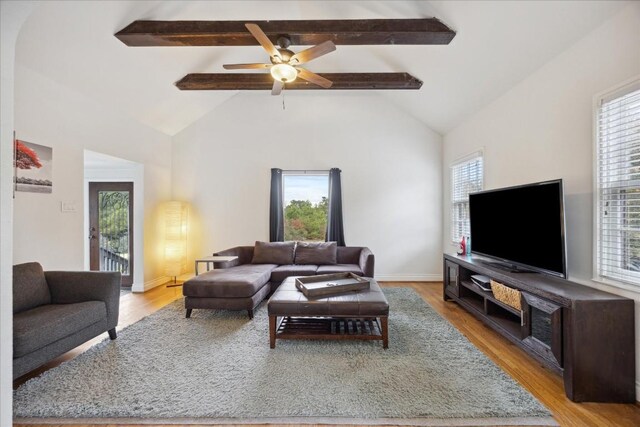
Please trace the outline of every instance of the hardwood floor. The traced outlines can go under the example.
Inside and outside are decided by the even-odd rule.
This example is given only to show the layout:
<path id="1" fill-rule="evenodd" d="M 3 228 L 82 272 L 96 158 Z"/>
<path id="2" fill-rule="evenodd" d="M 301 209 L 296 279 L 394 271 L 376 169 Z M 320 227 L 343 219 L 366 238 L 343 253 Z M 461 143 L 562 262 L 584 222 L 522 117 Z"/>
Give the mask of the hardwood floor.
<path id="1" fill-rule="evenodd" d="M 613 404 L 575 403 L 566 398 L 561 378 L 532 359 L 516 346 L 487 327 L 477 319 L 454 303 L 442 301 L 442 283 L 392 282 L 381 284 L 386 287 L 412 287 L 439 313 L 456 327 L 477 347 L 537 398 L 550 410 L 561 426 L 574 427 L 592 426 L 597 427 L 606 426 L 635 427 L 640 426 L 640 404 Z M 172 301 L 182 296 L 182 291 L 180 287 L 169 288 L 162 286 L 142 294 L 127 293 L 121 297 L 120 316 L 120 328 L 129 325 L 152 313 Z M 104 337 L 100 337 L 89 342 L 58 358 L 40 369 L 21 378 L 14 383 L 14 387 L 50 368 L 76 356 Z"/>

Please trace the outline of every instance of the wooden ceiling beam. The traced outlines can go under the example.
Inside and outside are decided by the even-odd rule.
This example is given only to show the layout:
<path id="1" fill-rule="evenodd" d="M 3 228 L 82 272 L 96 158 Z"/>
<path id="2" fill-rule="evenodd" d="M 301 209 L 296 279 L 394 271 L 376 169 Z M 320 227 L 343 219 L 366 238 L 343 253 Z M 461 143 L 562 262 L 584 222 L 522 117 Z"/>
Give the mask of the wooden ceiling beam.
<path id="1" fill-rule="evenodd" d="M 317 73 L 321 76 L 334 82 L 330 89 L 324 89 L 316 85 L 298 78 L 294 82 L 286 84 L 286 90 L 311 90 L 315 89 L 324 90 L 392 90 L 420 89 L 423 82 L 407 73 Z M 188 74 L 175 84 L 181 90 L 271 90 L 274 80 L 270 74 L 254 73 L 220 73 L 216 74 Z"/>
<path id="2" fill-rule="evenodd" d="M 275 45 L 279 36 L 289 36 L 292 45 L 315 45 L 328 40 L 332 41 L 337 45 L 447 45 L 454 38 L 455 32 L 436 18 L 422 19 L 377 19 L 355 20 L 303 20 L 269 21 L 159 21 L 142 20 L 135 21 L 114 35 L 128 46 L 251 46 L 258 45 L 256 40 L 245 27 L 245 23 L 254 23 L 260 26 Z"/>

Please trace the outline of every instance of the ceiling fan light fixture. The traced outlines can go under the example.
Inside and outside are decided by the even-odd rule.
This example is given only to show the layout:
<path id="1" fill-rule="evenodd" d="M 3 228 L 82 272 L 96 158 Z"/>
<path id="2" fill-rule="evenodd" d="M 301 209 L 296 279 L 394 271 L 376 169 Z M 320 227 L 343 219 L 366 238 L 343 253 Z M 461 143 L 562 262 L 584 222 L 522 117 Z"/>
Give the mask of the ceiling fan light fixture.
<path id="1" fill-rule="evenodd" d="M 274 79 L 279 81 L 283 83 L 288 83 L 292 82 L 297 78 L 298 72 L 296 68 L 288 64 L 277 64 L 272 66 L 270 72 Z"/>

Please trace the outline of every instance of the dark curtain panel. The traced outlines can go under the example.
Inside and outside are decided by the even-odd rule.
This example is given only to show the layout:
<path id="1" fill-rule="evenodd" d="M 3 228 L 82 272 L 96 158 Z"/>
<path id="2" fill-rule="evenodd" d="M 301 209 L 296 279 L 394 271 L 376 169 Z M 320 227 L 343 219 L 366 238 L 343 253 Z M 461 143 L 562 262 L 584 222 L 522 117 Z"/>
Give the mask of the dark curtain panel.
<path id="1" fill-rule="evenodd" d="M 326 241 L 336 241 L 338 246 L 345 246 L 343 223 L 341 184 L 341 170 L 337 168 L 331 168 L 329 175 L 329 201 L 327 225 Z"/>
<path id="2" fill-rule="evenodd" d="M 284 222 L 283 199 L 282 169 L 272 168 L 271 172 L 270 208 L 270 241 L 274 242 L 279 241 L 284 241 Z"/>

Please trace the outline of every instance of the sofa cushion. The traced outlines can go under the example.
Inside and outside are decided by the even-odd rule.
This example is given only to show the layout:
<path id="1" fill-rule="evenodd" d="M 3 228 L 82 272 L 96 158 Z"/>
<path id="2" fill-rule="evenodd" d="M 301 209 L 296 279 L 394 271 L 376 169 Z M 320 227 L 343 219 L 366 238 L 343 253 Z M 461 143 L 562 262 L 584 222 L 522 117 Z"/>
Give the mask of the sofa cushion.
<path id="1" fill-rule="evenodd" d="M 106 304 L 101 301 L 88 301 L 79 303 L 67 304 L 56 304 L 44 305 L 15 314 L 13 320 L 13 346 L 14 358 L 18 358 L 73 334 L 100 321 L 104 321 L 106 326 Z"/>
<path id="2" fill-rule="evenodd" d="M 294 254 L 295 242 L 264 242 L 256 241 L 253 255 L 252 264 L 273 264 L 280 265 L 293 264 L 294 258 Z"/>
<path id="3" fill-rule="evenodd" d="M 196 297 L 239 298 L 251 297 L 265 285 L 269 280 L 271 275 L 271 271 L 277 267 L 277 265 L 271 264 L 245 264 L 229 268 L 214 270 L 201 274 L 185 282 L 183 286 L 183 296 Z"/>
<path id="4" fill-rule="evenodd" d="M 311 276 L 316 274 L 316 270 L 318 269 L 318 265 L 282 265 L 272 270 L 271 275 L 271 282 L 281 282 L 288 277 L 293 276 Z"/>
<path id="5" fill-rule="evenodd" d="M 331 274 L 348 272 L 353 273 L 360 276 L 364 276 L 363 272 L 357 264 L 336 264 L 334 265 L 327 265 L 319 266 L 316 274 Z"/>
<path id="6" fill-rule="evenodd" d="M 337 247 L 337 264 L 358 264 L 363 247 Z"/>
<path id="7" fill-rule="evenodd" d="M 298 242 L 295 253 L 295 264 L 310 264 L 321 265 L 336 264 L 337 260 L 337 242 Z"/>
<path id="8" fill-rule="evenodd" d="M 42 266 L 36 262 L 13 265 L 13 314 L 17 313 L 50 303 L 51 299 L 50 291 L 46 281 Z"/>

